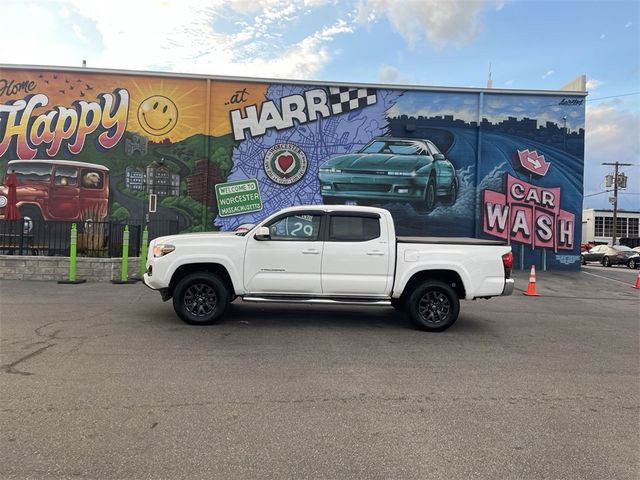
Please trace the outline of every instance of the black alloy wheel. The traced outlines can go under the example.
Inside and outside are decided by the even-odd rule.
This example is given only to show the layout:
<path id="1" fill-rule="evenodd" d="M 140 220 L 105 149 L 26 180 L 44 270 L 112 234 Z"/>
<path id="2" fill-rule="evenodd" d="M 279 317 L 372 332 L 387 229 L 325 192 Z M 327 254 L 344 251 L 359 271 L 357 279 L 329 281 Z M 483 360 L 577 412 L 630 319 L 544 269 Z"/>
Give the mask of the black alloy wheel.
<path id="1" fill-rule="evenodd" d="M 438 281 L 428 281 L 417 286 L 410 295 L 407 302 L 407 311 L 410 317 L 418 328 L 423 330 L 437 332 L 445 330 L 452 326 L 458 318 L 459 310 L 459 300 L 457 294 L 448 284 Z"/>
<path id="2" fill-rule="evenodd" d="M 231 297 L 230 290 L 218 276 L 207 272 L 197 272 L 185 276 L 176 285 L 173 296 L 173 303 L 174 309 L 180 318 L 187 323 L 194 325 L 209 325 L 215 323 L 224 313 Z"/>

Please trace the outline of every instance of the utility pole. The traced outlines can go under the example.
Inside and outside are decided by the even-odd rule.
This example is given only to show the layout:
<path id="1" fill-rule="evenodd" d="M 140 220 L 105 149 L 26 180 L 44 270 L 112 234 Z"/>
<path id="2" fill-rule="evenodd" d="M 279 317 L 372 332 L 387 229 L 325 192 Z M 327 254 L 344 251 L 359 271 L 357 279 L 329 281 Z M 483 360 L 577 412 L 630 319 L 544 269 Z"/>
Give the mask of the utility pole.
<path id="1" fill-rule="evenodd" d="M 618 170 L 620 166 L 632 166 L 632 164 L 626 163 L 621 163 L 616 161 L 615 163 L 602 163 L 602 165 L 611 165 L 615 166 L 615 169 L 613 181 L 614 191 L 614 204 L 613 215 L 613 225 L 612 246 L 616 244 L 617 230 L 617 214 L 618 180 Z"/>

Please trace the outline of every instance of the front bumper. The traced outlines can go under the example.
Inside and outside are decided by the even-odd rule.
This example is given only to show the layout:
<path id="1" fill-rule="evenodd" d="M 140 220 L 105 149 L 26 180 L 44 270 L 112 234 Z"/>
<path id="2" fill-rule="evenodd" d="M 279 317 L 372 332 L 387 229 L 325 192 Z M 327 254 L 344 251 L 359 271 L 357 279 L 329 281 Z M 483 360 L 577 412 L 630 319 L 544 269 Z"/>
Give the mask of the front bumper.
<path id="1" fill-rule="evenodd" d="M 501 294 L 501 296 L 507 296 L 512 295 L 515 285 L 515 280 L 511 278 L 507 278 L 509 279 L 505 279 L 505 285 L 503 290 Z"/>
<path id="2" fill-rule="evenodd" d="M 420 201 L 424 199 L 425 189 L 425 180 L 420 177 L 406 177 L 382 175 L 375 175 L 335 174 L 322 172 L 319 176 L 321 194 L 324 198 L 337 200 L 350 199 L 398 201 Z"/>

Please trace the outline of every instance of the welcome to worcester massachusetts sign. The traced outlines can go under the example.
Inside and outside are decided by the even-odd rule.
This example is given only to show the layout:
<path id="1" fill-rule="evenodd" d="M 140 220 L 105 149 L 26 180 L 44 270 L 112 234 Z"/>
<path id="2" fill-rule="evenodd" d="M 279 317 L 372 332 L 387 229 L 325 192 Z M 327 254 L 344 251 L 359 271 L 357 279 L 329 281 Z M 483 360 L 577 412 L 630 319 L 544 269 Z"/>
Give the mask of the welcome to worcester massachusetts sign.
<path id="1" fill-rule="evenodd" d="M 482 192 L 483 210 L 483 233 L 501 238 L 510 243 L 514 241 L 529 245 L 533 248 L 540 247 L 569 250 L 574 249 L 575 214 L 560 209 L 560 187 L 554 188 L 540 187 L 520 180 L 505 173 L 506 194 L 486 189 Z"/>

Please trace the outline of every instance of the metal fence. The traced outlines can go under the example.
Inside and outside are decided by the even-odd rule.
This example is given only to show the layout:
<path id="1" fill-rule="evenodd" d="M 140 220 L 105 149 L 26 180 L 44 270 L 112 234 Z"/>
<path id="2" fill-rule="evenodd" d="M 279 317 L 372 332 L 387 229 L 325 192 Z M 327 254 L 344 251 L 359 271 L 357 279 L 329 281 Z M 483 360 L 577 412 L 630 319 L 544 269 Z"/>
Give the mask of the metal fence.
<path id="1" fill-rule="evenodd" d="M 0 220 L 0 254 L 9 255 L 29 255 L 70 256 L 70 236 L 72 223 L 76 223 L 78 232 L 77 241 L 77 250 L 78 256 L 105 258 L 117 257 L 121 256 L 124 230 L 127 225 L 130 232 L 129 255 L 138 257 L 141 249 L 142 233 L 145 224 L 149 232 L 149 240 L 166 235 L 177 234 L 179 228 L 177 220 L 157 220 L 146 223 L 136 220 L 122 221 L 86 222 L 33 222 L 28 218 L 12 221 Z"/>

